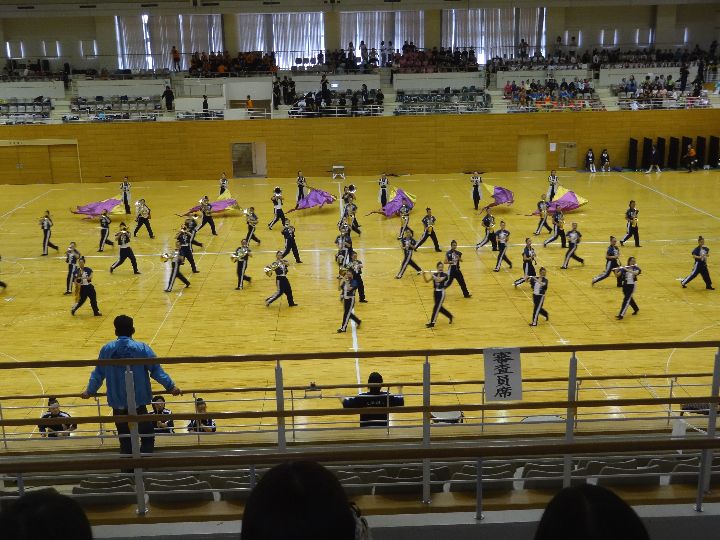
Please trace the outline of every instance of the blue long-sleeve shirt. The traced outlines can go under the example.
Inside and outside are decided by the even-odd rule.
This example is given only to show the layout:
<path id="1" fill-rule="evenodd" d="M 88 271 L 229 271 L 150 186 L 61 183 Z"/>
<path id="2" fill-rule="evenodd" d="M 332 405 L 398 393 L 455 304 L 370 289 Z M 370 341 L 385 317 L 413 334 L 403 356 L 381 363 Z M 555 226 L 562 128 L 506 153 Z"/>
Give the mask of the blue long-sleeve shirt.
<path id="1" fill-rule="evenodd" d="M 95 394 L 106 380 L 107 388 L 107 398 L 109 406 L 115 409 L 128 409 L 125 383 L 125 366 L 119 365 L 104 365 L 100 364 L 91 373 L 86 392 L 90 394 Z M 136 365 L 131 366 L 134 379 L 136 407 L 151 404 L 152 394 L 150 382 L 151 377 L 169 391 L 175 386 L 172 380 L 159 364 Z M 99 354 L 99 360 L 110 359 L 135 358 L 155 358 L 156 354 L 147 344 L 133 340 L 129 337 L 121 336 L 116 340 L 103 346 Z"/>

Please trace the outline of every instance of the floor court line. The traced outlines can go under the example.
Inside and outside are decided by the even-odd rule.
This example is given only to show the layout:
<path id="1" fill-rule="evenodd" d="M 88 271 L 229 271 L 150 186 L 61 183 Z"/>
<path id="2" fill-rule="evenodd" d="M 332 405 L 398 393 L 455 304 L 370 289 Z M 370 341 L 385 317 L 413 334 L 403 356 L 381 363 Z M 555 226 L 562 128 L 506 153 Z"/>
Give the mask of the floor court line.
<path id="1" fill-rule="evenodd" d="M 54 191 L 63 191 L 63 188 L 52 188 L 27 201 L 23 202 L 19 204 L 14 208 L 4 214 L 0 215 L 0 219 L 4 219 L 0 224 L 4 223 L 9 216 L 18 210 L 23 208 L 27 205 Z"/>

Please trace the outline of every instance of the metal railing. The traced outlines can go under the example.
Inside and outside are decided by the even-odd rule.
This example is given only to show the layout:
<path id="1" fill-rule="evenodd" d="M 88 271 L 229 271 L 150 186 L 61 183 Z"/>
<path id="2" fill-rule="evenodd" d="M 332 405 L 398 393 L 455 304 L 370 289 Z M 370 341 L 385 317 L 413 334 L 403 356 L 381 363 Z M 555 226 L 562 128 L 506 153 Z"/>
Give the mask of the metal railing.
<path id="1" fill-rule="evenodd" d="M 711 108 L 712 105 L 708 97 L 681 96 L 677 98 L 645 98 L 639 97 L 635 98 L 631 97 L 624 98 L 620 97 L 617 102 L 618 106 L 621 110 L 646 110 L 669 109 Z"/>

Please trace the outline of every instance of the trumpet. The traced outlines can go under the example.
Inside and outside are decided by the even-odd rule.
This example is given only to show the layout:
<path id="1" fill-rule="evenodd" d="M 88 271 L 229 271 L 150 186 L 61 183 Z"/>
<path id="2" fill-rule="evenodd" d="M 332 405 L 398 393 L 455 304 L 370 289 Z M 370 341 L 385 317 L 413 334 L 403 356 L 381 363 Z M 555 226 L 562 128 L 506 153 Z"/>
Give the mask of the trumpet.
<path id="1" fill-rule="evenodd" d="M 160 258 L 161 262 L 165 263 L 172 259 L 172 255 L 169 254 L 165 252 L 160 254 Z"/>
<path id="2" fill-rule="evenodd" d="M 280 261 L 275 260 L 277 261 L 273 261 L 270 265 L 266 266 L 263 270 L 268 277 L 272 277 L 273 272 L 280 266 Z"/>

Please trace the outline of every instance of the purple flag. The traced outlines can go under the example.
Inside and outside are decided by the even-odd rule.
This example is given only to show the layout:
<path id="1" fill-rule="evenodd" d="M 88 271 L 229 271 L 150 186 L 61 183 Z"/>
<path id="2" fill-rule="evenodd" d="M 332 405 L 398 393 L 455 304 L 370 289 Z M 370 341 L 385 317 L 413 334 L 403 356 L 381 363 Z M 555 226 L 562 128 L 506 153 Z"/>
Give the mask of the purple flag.
<path id="1" fill-rule="evenodd" d="M 483 182 L 483 186 L 493 199 L 494 201 L 485 207 L 485 208 L 497 206 L 503 204 L 511 205 L 514 201 L 514 195 L 512 191 L 504 187 L 491 185 Z"/>
<path id="2" fill-rule="evenodd" d="M 112 198 L 101 201 L 90 203 L 81 206 L 77 206 L 75 210 L 71 210 L 72 213 L 86 215 L 88 218 L 100 216 L 104 211 L 112 212 L 111 211 L 122 202 L 118 199 Z"/>
<path id="3" fill-rule="evenodd" d="M 319 206 L 321 208 L 326 204 L 330 204 L 336 200 L 336 197 L 325 191 L 312 188 L 308 194 L 298 202 L 295 208 L 288 211 L 290 213 L 296 210 L 308 209 Z"/>
<path id="4" fill-rule="evenodd" d="M 404 204 L 412 209 L 414 205 L 413 201 L 409 198 L 403 190 L 399 188 L 397 188 L 395 197 L 390 201 L 386 205 L 382 210 L 386 217 L 391 217 L 399 213 L 400 208 Z"/>
<path id="5" fill-rule="evenodd" d="M 232 207 L 236 208 L 238 207 L 237 200 L 231 198 L 215 201 L 211 203 L 212 213 L 218 213 L 228 209 Z M 196 205 L 189 210 L 183 215 L 189 215 L 196 212 L 200 211 L 201 207 L 200 205 Z"/>
<path id="6" fill-rule="evenodd" d="M 561 187 L 560 186 L 558 193 L 560 196 L 548 204 L 548 211 L 553 212 L 558 208 L 564 212 L 572 211 L 588 203 L 588 200 L 578 195 L 574 192 Z M 533 214 L 540 214 L 537 210 Z"/>

